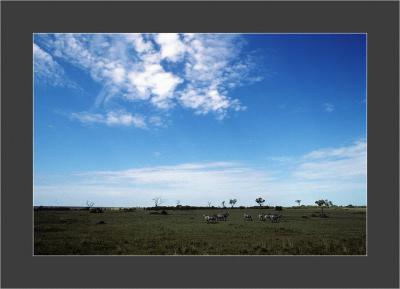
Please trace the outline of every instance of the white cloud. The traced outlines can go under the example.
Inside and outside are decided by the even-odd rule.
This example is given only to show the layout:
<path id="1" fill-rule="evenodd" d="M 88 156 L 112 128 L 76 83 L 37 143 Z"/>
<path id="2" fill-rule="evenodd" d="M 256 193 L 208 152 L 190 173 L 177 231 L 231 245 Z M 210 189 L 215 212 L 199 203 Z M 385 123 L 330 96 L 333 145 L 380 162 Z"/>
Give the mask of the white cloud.
<path id="1" fill-rule="evenodd" d="M 367 146 L 366 141 L 360 140 L 351 145 L 334 148 L 326 148 L 318 150 L 313 151 L 309 153 L 304 156 L 305 159 L 318 159 L 341 158 L 346 158 L 365 157 Z"/>
<path id="2" fill-rule="evenodd" d="M 149 116 L 148 122 L 153 125 L 157 127 L 162 127 L 166 125 L 163 121 L 161 117 L 157 116 L 151 116 L 150 118 Z"/>
<path id="3" fill-rule="evenodd" d="M 144 53 L 149 52 L 153 50 L 153 46 L 151 42 L 150 41 L 146 41 L 141 34 L 137 33 L 132 33 L 128 34 L 125 34 L 125 36 L 128 41 L 132 41 L 135 49 L 138 53 Z"/>
<path id="4" fill-rule="evenodd" d="M 366 141 L 358 141 L 351 145 L 337 148 L 330 148 L 313 151 L 305 155 L 302 162 L 294 173 L 295 178 L 311 180 L 317 180 L 321 179 L 326 181 L 342 179 L 343 180 L 353 179 L 359 177 L 365 177 L 366 173 L 367 152 Z"/>
<path id="5" fill-rule="evenodd" d="M 218 205 L 224 200 L 235 197 L 239 200 L 238 205 L 255 205 L 254 199 L 260 195 L 267 200 L 267 204 L 293 205 L 295 199 L 301 199 L 304 204 L 313 204 L 316 199 L 326 198 L 338 204 L 366 204 L 366 145 L 365 141 L 360 141 L 344 147 L 323 149 L 314 151 L 297 158 L 286 159 L 279 168 L 269 169 L 259 166 L 252 166 L 239 162 L 215 162 L 193 163 L 135 168 L 122 170 L 97 171 L 74 173 L 74 180 L 65 185 L 48 184 L 40 186 L 36 190 L 39 194 L 49 196 L 53 194 L 75 195 L 81 191 L 83 203 L 89 196 L 87 192 L 100 189 L 91 197 L 116 203 L 118 199 L 124 201 L 117 205 L 122 205 L 126 202 L 130 202 L 134 205 L 151 205 L 151 199 L 156 195 L 160 195 L 163 199 L 172 200 L 180 199 L 185 204 L 205 205 L 209 200 Z M 73 188 L 69 183 L 74 183 Z M 110 199 L 114 195 L 116 199 Z"/>
<path id="6" fill-rule="evenodd" d="M 179 34 L 175 33 L 160 33 L 155 36 L 155 40 L 160 46 L 161 53 L 161 57 L 162 59 L 166 59 L 170 61 L 175 62 L 182 58 L 183 57 L 186 50 L 186 47 L 181 40 Z"/>
<path id="7" fill-rule="evenodd" d="M 126 72 L 124 68 L 122 67 L 117 67 L 112 70 L 112 75 L 111 73 L 112 78 L 115 83 L 120 83 L 124 81 L 126 74 Z"/>
<path id="8" fill-rule="evenodd" d="M 134 187 L 143 193 L 149 195 L 153 194 L 156 189 L 165 199 L 188 198 L 188 191 L 192 195 L 194 199 L 209 198 L 215 200 L 222 198 L 227 198 L 232 195 L 255 194 L 264 188 L 271 177 L 265 172 L 260 171 L 238 164 L 230 162 L 214 162 L 212 163 L 186 163 L 177 165 L 165 166 L 159 166 L 118 171 L 101 171 L 77 174 L 85 179 L 86 184 L 110 186 L 121 184 Z"/>
<path id="9" fill-rule="evenodd" d="M 333 112 L 335 109 L 335 105 L 334 105 L 330 103 L 324 103 L 324 108 L 326 112 Z"/>
<path id="10" fill-rule="evenodd" d="M 146 63 L 142 71 L 134 71 L 130 72 L 128 77 L 131 82 L 137 90 L 141 98 L 148 98 L 152 97 L 150 100 L 152 104 L 159 108 L 168 108 L 172 105 L 170 100 L 177 85 L 183 81 L 180 78 L 169 72 L 165 72 L 161 65 L 157 64 L 150 63 Z"/>
<path id="11" fill-rule="evenodd" d="M 193 34 L 184 34 L 184 41 L 186 45 L 187 57 L 185 64 L 185 79 L 188 83 L 187 87 L 181 91 L 179 99 L 183 106 L 194 109 L 197 113 L 206 114 L 213 112 L 218 114 L 219 118 L 223 117 L 230 108 L 237 111 L 245 109 L 238 99 L 234 99 L 228 96 L 228 92 L 232 89 L 245 83 L 253 81 L 254 79 L 250 80 L 249 73 L 252 67 L 252 62 L 240 53 L 243 44 L 239 36 L 231 35 Z M 262 80 L 260 77 L 257 81 Z"/>
<path id="12" fill-rule="evenodd" d="M 145 120 L 142 116 L 138 115 L 133 115 L 129 113 L 118 111 L 119 112 L 114 111 L 110 111 L 105 114 L 93 113 L 86 112 L 74 113 L 71 114 L 71 118 L 79 121 L 84 124 L 105 124 L 108 126 L 133 126 L 139 128 L 146 128 L 147 126 Z"/>
<path id="13" fill-rule="evenodd" d="M 240 35 L 222 34 L 177 34 L 173 33 L 147 34 L 131 33 L 133 34 L 53 34 L 39 35 L 40 43 L 44 43 L 48 52 L 44 58 L 52 60 L 58 58 L 87 72 L 97 82 L 104 86 L 95 103 L 97 108 L 101 107 L 103 103 L 110 101 L 117 101 L 121 107 L 126 101 L 139 101 L 150 105 L 158 109 L 167 110 L 178 104 L 187 109 L 193 110 L 197 114 L 206 114 L 213 113 L 216 117 L 221 119 L 231 110 L 237 111 L 245 108 L 237 98 L 231 98 L 230 93 L 235 87 L 261 80 L 261 76 L 251 76 L 255 61 L 248 55 L 243 55 L 242 50 L 244 42 Z"/>
<path id="14" fill-rule="evenodd" d="M 37 44 L 33 43 L 33 58 L 35 78 L 39 81 L 43 82 L 49 85 L 56 86 L 63 86 L 69 83 L 66 80 L 64 69 L 56 62 L 52 56 L 37 45 Z"/>

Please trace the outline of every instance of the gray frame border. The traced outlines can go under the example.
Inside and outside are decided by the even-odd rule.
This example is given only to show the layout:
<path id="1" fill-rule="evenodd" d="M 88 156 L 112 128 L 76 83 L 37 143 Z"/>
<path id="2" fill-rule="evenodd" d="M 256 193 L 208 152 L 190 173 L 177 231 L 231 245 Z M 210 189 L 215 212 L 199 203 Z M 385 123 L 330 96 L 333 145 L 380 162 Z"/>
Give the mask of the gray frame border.
<path id="1" fill-rule="evenodd" d="M 1 176 L 1 261 L 2 287 L 25 288 L 85 288 L 178 287 L 281 288 L 315 288 L 330 287 L 397 288 L 399 284 L 399 166 L 399 88 L 398 84 L 399 68 L 399 3 L 366 1 L 346 2 L 225 2 L 26 2 L 6 2 L 2 1 L 1 84 L 2 171 Z M 341 32 L 368 33 L 368 212 L 368 256 L 348 257 L 239 256 L 181 257 L 144 257 L 57 257 L 45 258 L 32 255 L 32 57 L 32 32 L 80 32 L 172 32 L 176 31 L 205 32 Z M 382 223 L 381 211 L 385 213 L 385 223 Z"/>

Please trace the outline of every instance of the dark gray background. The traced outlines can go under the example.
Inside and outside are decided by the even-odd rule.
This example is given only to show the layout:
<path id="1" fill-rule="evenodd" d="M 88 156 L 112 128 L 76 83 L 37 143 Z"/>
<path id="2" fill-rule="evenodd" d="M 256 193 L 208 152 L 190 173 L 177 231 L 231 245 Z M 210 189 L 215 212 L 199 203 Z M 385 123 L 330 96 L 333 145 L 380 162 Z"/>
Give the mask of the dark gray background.
<path id="1" fill-rule="evenodd" d="M 149 2 L 145 3 L 137 2 L 6 2 L 2 1 L 2 74 L 2 124 L 2 181 L 1 210 L 2 228 L 1 259 L 2 287 L 115 287 L 287 287 L 347 287 L 382 288 L 399 286 L 399 236 L 398 127 L 399 121 L 398 50 L 399 46 L 398 29 L 398 2 L 247 2 L 185 2 Z M 348 257 L 287 257 L 271 256 L 259 257 L 32 257 L 32 36 L 33 32 L 368 32 L 368 256 Z"/>

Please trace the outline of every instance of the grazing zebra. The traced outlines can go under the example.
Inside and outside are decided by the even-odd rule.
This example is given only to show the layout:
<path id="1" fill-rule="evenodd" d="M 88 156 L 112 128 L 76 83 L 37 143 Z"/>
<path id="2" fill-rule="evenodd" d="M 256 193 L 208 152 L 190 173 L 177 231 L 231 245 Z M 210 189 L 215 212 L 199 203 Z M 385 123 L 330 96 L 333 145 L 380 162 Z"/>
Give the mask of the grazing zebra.
<path id="1" fill-rule="evenodd" d="M 270 219 L 271 222 L 276 223 L 280 221 L 280 218 L 283 216 L 276 214 L 269 214 L 265 215 L 265 217 Z"/>
<path id="2" fill-rule="evenodd" d="M 253 221 L 252 216 L 247 214 L 248 213 L 244 213 L 243 216 L 245 220 L 249 221 Z"/>
<path id="3" fill-rule="evenodd" d="M 205 219 L 206 223 L 215 223 L 217 222 L 217 218 L 214 216 L 203 215 L 204 219 Z"/>
<path id="4" fill-rule="evenodd" d="M 268 215 L 259 214 L 258 217 L 260 221 L 266 221 L 266 216 Z"/>
<path id="5" fill-rule="evenodd" d="M 224 212 L 226 213 L 214 215 L 218 221 L 226 221 L 228 216 L 229 216 L 229 213 L 228 212 Z"/>

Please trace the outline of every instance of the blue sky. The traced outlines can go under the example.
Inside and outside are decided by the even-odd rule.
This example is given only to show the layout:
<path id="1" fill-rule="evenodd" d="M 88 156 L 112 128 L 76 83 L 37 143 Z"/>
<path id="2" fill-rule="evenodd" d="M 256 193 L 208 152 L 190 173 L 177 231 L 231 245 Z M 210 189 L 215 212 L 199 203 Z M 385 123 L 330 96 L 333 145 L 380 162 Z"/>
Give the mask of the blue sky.
<path id="1" fill-rule="evenodd" d="M 155 196 L 161 197 L 165 205 L 175 205 L 178 200 L 182 204 L 205 205 L 209 202 L 217 206 L 231 198 L 239 199 L 237 205 L 255 205 L 255 199 L 261 195 L 269 205 L 293 205 L 298 198 L 305 204 L 313 204 L 316 199 L 328 199 L 339 205 L 366 203 L 366 36 L 361 34 L 125 34 L 35 34 L 33 41 L 34 85 L 34 205 L 85 205 L 88 199 L 100 206 L 149 206 Z"/>

